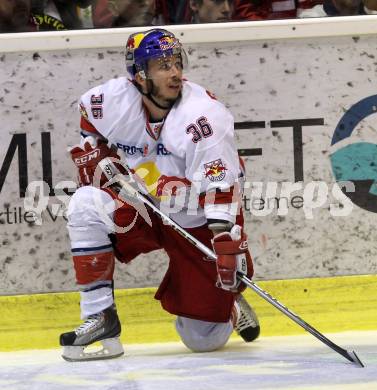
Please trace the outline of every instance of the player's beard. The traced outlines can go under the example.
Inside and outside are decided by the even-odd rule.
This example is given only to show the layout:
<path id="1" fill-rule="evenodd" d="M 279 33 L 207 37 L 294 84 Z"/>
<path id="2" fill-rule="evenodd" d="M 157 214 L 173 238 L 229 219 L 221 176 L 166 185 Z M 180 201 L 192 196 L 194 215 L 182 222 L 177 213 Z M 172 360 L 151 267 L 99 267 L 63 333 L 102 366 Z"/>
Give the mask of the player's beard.
<path id="1" fill-rule="evenodd" d="M 154 80 L 149 80 L 150 82 L 148 88 L 150 92 L 149 93 L 152 97 L 154 101 L 155 99 L 160 106 L 160 108 L 164 107 L 164 108 L 168 109 L 172 108 L 176 101 L 181 98 L 182 92 L 182 90 L 180 90 L 177 96 L 178 97 L 171 98 L 165 97 L 161 94 L 160 89 L 158 86 L 157 87 L 153 81 Z"/>

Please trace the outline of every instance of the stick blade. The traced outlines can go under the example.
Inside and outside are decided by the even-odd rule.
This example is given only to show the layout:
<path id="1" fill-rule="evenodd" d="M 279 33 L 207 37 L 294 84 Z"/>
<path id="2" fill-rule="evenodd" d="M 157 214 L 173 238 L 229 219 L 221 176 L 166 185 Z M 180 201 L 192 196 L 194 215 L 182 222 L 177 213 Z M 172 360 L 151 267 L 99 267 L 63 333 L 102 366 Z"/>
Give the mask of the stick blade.
<path id="1" fill-rule="evenodd" d="M 357 366 L 361 367 L 365 367 L 364 365 L 359 358 L 355 352 L 356 351 L 350 351 L 352 352 L 347 351 L 350 358 L 349 360 L 356 364 Z"/>

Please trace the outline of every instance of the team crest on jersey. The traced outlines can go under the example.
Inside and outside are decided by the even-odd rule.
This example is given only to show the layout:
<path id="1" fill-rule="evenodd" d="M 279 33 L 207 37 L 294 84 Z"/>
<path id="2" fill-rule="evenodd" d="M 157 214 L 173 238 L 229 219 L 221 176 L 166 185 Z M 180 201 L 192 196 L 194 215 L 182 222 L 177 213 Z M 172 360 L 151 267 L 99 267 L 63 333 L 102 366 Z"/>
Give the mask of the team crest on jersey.
<path id="1" fill-rule="evenodd" d="M 205 177 L 214 182 L 215 181 L 220 181 L 224 179 L 226 174 L 226 170 L 227 170 L 221 159 L 218 159 L 205 164 L 204 163 L 205 173 Z"/>
<path id="2" fill-rule="evenodd" d="M 87 121 L 88 119 L 88 114 L 84 105 L 82 104 L 84 103 L 80 103 L 79 106 L 79 111 L 82 117 L 84 117 Z"/>

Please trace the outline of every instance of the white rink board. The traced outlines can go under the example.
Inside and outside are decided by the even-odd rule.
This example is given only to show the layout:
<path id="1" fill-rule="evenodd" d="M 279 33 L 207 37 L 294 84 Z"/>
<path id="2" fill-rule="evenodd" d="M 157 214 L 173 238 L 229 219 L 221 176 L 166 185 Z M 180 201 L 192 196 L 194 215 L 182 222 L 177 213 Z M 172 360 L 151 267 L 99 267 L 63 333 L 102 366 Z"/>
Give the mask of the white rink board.
<path id="1" fill-rule="evenodd" d="M 331 168 L 330 155 L 340 144 L 330 147 L 334 131 L 341 117 L 352 105 L 376 93 L 377 48 L 374 34 L 357 37 L 298 38 L 285 40 L 265 40 L 219 43 L 190 43 L 187 48 L 191 65 L 186 77 L 205 86 L 230 108 L 237 122 L 259 122 L 258 128 L 236 130 L 239 149 L 255 149 L 246 157 L 248 180 L 256 182 L 293 182 L 302 178 L 304 186 L 313 181 L 324 181 L 332 191 L 335 181 Z M 60 202 L 52 196 L 41 226 L 25 222 L 33 219 L 25 213 L 19 187 L 19 169 L 27 182 L 45 178 L 55 186 L 63 180 L 75 180 L 74 168 L 66 152 L 67 146 L 78 142 L 79 117 L 76 107 L 77 98 L 88 89 L 111 78 L 124 74 L 123 50 L 119 48 L 6 53 L 1 55 L 0 82 L 2 133 L 0 148 L 1 177 L 6 178 L 0 194 L 0 232 L 1 236 L 0 269 L 0 294 L 9 294 L 74 290 L 74 278 L 64 217 L 55 217 L 52 207 Z M 276 206 L 267 216 L 257 216 L 249 210 L 245 211 L 247 233 L 256 265 L 256 279 L 278 279 L 376 273 L 377 265 L 376 230 L 377 212 L 355 206 L 348 217 L 333 217 L 328 205 L 340 203 L 331 194 L 322 208 L 313 210 L 313 219 L 307 219 L 299 201 L 304 192 L 297 191 L 295 201 L 290 200 L 287 215 L 279 215 Z M 116 287 L 123 288 L 158 285 L 166 267 L 165 254 L 145 256 L 128 266 L 121 266 L 116 273 Z M 351 137 L 342 142 L 376 142 L 375 117 L 371 115 L 357 126 Z M 302 161 L 299 156 L 301 148 L 296 149 L 296 163 L 293 151 L 293 125 L 286 122 L 284 129 L 278 121 L 305 120 L 318 124 L 302 127 L 302 132 L 296 129 L 296 143 L 302 133 Z M 51 139 L 51 176 L 49 172 L 49 139 Z M 246 196 L 250 197 L 250 189 L 246 189 Z M 7 161 L 11 164 L 7 173 Z"/>

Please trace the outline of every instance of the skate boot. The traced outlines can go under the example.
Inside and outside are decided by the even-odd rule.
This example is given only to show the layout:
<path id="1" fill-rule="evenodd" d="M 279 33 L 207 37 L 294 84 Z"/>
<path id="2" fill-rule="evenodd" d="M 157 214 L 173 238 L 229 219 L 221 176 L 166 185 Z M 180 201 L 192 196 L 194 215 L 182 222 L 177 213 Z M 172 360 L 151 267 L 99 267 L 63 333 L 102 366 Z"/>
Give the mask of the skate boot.
<path id="1" fill-rule="evenodd" d="M 108 359 L 121 356 L 124 352 L 123 347 L 119 340 L 119 336 L 121 332 L 121 325 L 119 321 L 115 306 L 113 305 L 99 313 L 89 316 L 82 325 L 73 331 L 61 334 L 60 337 L 60 345 L 64 347 L 62 357 L 68 361 L 82 361 Z M 85 352 L 84 349 L 95 342 L 99 341 L 103 347 L 100 351 Z"/>
<path id="2" fill-rule="evenodd" d="M 232 318 L 234 319 L 234 329 L 238 335 L 242 337 L 245 342 L 250 342 L 254 340 L 259 336 L 260 332 L 260 328 L 258 319 L 254 311 L 243 296 L 240 294 L 235 301 L 234 305 L 234 309 Z"/>

